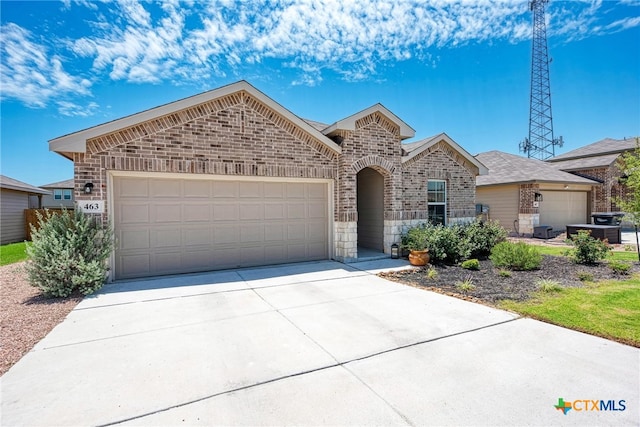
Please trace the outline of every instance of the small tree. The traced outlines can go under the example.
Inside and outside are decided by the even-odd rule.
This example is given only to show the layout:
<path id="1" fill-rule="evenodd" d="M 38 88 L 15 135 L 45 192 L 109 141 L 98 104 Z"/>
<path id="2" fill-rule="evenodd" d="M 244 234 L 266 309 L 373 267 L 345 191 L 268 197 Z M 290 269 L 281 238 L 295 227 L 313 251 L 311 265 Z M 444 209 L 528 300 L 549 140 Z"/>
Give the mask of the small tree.
<path id="1" fill-rule="evenodd" d="M 621 156 L 618 162 L 618 166 L 621 172 L 620 183 L 626 186 L 626 197 L 622 198 L 618 197 L 614 198 L 615 203 L 622 208 L 626 215 L 626 218 L 630 220 L 634 225 L 636 233 L 636 241 L 638 252 L 638 258 L 640 262 L 640 245 L 638 241 L 638 227 L 640 224 L 640 138 L 635 137 L 636 147 L 634 151 L 625 153 Z"/>
<path id="2" fill-rule="evenodd" d="M 47 297 L 67 297 L 76 289 L 86 296 L 101 288 L 105 281 L 107 270 L 106 261 L 113 248 L 113 238 L 111 228 L 103 225 L 97 219 L 78 210 L 74 212 L 63 210 L 61 214 L 53 215 L 46 211 L 44 216 L 38 212 L 38 229 L 32 226 L 32 244 L 27 247 L 28 260 L 27 265 L 28 277 L 31 285 L 39 288 Z"/>

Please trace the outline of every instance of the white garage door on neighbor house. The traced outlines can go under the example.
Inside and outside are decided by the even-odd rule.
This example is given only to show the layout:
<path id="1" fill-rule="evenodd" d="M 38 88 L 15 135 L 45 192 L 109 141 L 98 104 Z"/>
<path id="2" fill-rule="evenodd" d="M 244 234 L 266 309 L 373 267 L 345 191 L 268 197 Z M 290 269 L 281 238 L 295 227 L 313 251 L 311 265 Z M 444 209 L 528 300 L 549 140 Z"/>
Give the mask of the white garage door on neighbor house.
<path id="1" fill-rule="evenodd" d="M 540 224 L 552 226 L 554 230 L 565 230 L 567 224 L 581 224 L 588 223 L 587 218 L 587 192 L 557 191 L 541 191 L 543 199 L 540 203 Z"/>
<path id="2" fill-rule="evenodd" d="M 328 183 L 316 182 L 236 179 L 168 178 L 132 176 L 113 176 L 113 214 L 117 246 L 115 253 L 115 279 L 192 272 L 322 259 L 329 258 L 329 218 Z"/>

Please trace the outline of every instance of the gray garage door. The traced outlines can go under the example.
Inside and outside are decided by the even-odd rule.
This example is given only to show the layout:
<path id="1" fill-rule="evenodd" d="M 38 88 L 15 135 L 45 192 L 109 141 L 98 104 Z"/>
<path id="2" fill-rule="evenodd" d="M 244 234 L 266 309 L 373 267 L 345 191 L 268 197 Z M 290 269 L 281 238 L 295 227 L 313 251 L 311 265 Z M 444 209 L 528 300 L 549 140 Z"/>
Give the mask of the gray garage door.
<path id="1" fill-rule="evenodd" d="M 322 259 L 328 258 L 328 216 L 327 183 L 243 181 L 125 177 L 114 177 L 114 225 L 117 241 L 115 268 L 116 279 L 191 272 Z"/>
<path id="2" fill-rule="evenodd" d="M 567 224 L 583 223 L 587 222 L 587 192 L 555 191 L 541 191 L 544 200 L 540 204 L 540 225 L 551 225 L 555 230 L 565 230 Z"/>

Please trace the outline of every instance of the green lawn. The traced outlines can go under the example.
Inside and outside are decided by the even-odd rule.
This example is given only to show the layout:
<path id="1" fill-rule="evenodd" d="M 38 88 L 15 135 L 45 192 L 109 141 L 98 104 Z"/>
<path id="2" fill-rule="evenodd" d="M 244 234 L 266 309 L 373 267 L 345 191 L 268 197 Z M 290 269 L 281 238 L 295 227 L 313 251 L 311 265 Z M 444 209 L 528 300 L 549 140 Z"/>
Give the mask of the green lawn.
<path id="1" fill-rule="evenodd" d="M 634 251 L 611 251 L 606 260 L 629 261 L 638 261 L 638 254 Z M 570 247 L 556 246 L 551 246 L 535 245 L 539 250 L 541 254 L 545 255 L 560 256 L 564 256 L 566 251 L 570 249 Z"/>
<path id="2" fill-rule="evenodd" d="M 640 276 L 637 275 L 630 279 L 622 281 L 610 281 L 586 284 L 584 288 L 566 288 L 557 293 L 539 293 L 532 299 L 524 302 L 504 301 L 500 303 L 500 307 L 534 318 L 569 328 L 640 347 Z"/>
<path id="3" fill-rule="evenodd" d="M 2 266 L 26 260 L 27 259 L 26 248 L 26 242 L 19 242 L 21 243 L 16 243 L 5 245 L 0 246 L 0 266 Z"/>

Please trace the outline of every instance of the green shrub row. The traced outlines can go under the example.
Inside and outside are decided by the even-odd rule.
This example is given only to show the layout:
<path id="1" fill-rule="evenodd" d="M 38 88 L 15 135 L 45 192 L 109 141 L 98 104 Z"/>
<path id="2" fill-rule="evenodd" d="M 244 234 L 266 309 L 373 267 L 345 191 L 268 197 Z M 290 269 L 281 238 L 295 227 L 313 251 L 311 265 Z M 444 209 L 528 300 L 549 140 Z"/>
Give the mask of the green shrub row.
<path id="1" fill-rule="evenodd" d="M 507 234 L 506 230 L 495 221 L 475 221 L 470 223 L 448 226 L 425 223 L 410 228 L 402 235 L 402 247 L 407 250 L 428 250 L 432 262 L 454 264 L 464 259 L 477 258 L 485 258 L 491 253 L 491 249 L 498 243 L 505 240 Z"/>

